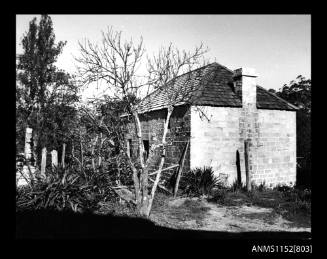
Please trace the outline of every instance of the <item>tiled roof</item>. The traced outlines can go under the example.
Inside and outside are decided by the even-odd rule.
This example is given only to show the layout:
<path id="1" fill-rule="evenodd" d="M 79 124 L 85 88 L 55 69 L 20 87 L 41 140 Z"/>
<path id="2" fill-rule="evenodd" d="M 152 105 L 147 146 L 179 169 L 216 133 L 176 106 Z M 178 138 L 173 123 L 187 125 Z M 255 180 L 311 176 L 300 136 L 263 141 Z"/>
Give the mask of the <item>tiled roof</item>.
<path id="1" fill-rule="evenodd" d="M 166 108 L 172 99 L 175 106 L 187 103 L 190 103 L 195 105 L 212 106 L 237 107 L 242 107 L 241 97 L 234 92 L 232 83 L 233 71 L 217 63 L 213 63 L 182 75 L 169 82 L 166 86 L 156 90 L 144 98 L 137 106 L 139 113 Z M 296 110 L 298 108 L 257 85 L 257 108 L 262 109 Z"/>
<path id="2" fill-rule="evenodd" d="M 291 104 L 285 100 L 268 91 L 260 86 L 257 86 L 257 108 L 266 109 L 288 110 L 298 110 L 299 108 Z"/>

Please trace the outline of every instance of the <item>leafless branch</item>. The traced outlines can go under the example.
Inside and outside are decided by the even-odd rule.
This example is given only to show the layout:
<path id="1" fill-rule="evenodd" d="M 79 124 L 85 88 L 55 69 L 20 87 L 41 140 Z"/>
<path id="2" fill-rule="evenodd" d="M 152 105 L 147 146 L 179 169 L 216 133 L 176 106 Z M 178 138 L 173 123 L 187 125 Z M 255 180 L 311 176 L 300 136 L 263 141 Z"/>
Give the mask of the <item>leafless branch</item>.
<path id="1" fill-rule="evenodd" d="M 102 39 L 101 44 L 96 44 L 92 43 L 88 40 L 85 40 L 84 43 L 79 42 L 80 56 L 75 58 L 79 65 L 77 66 L 79 78 L 83 84 L 88 84 L 100 80 L 104 80 L 110 88 L 114 88 L 115 92 L 120 98 L 129 94 L 134 94 L 140 86 L 136 85 L 137 77 L 136 73 L 145 50 L 143 46 L 143 41 L 142 37 L 136 46 L 132 40 L 122 42 L 122 31 L 116 32 L 110 27 L 109 27 L 106 32 L 102 32 Z"/>

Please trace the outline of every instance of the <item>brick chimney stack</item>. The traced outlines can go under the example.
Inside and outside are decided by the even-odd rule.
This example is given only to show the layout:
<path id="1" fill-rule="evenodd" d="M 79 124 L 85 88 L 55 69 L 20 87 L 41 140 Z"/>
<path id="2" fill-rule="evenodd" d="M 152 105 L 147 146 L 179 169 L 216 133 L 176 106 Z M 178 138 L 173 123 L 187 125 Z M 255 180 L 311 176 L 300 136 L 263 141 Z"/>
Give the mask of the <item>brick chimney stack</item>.
<path id="1" fill-rule="evenodd" d="M 256 106 L 256 78 L 257 76 L 255 70 L 256 69 L 243 67 L 242 68 L 236 69 L 234 72 L 234 85 L 236 94 L 243 97 L 242 98 L 242 103 L 243 107 L 245 107 L 249 105 L 252 106 Z"/>

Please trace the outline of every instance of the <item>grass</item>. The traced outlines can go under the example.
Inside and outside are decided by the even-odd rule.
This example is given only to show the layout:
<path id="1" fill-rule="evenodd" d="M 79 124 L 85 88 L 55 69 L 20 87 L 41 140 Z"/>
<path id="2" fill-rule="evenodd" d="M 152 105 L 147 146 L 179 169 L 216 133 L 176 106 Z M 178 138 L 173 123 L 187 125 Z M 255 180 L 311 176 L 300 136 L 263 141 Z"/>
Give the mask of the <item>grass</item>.
<path id="1" fill-rule="evenodd" d="M 176 206 L 170 206 L 169 202 L 174 200 L 172 197 L 162 192 L 157 192 L 153 203 L 152 210 L 161 214 L 163 218 L 166 215 L 179 221 L 182 220 L 195 220 L 200 222 L 205 216 L 206 213 L 210 208 L 203 205 L 201 201 L 193 199 L 186 199 L 183 203 Z M 112 199 L 108 201 L 100 203 L 100 209 L 95 213 L 100 214 L 107 214 L 121 216 L 137 217 L 135 206 L 133 204 L 125 202 L 121 202 L 117 199 Z"/>
<path id="2" fill-rule="evenodd" d="M 195 220 L 198 222 L 202 221 L 205 216 L 207 211 L 211 209 L 210 208 L 205 206 L 198 200 L 191 200 L 187 199 L 177 208 L 173 208 L 173 210 L 169 213 L 173 216 L 177 218 L 175 219 L 182 220 Z"/>
<path id="3" fill-rule="evenodd" d="M 136 210 L 134 205 L 130 203 L 122 202 L 116 199 L 111 199 L 107 201 L 99 203 L 100 207 L 95 213 L 104 215 L 109 214 L 115 216 L 117 216 L 137 217 L 137 215 Z"/>
<path id="4" fill-rule="evenodd" d="M 181 228 L 183 224 L 189 221 L 195 221 L 198 225 L 202 224 L 203 220 L 206 216 L 209 209 L 204 203 L 197 199 L 190 199 L 188 198 L 184 199 L 180 199 L 174 200 L 171 196 L 167 196 L 166 194 L 158 192 L 155 197 L 152 210 L 152 214 L 157 215 L 154 221 L 155 221 L 161 225 L 177 228 Z M 160 214 L 160 218 L 158 217 Z"/>
<path id="5" fill-rule="evenodd" d="M 263 185 L 252 189 L 249 193 L 243 188 L 237 188 L 233 187 L 229 189 L 225 188 L 226 189 L 217 190 L 212 197 L 208 199 L 209 202 L 213 202 L 225 206 L 240 206 L 244 205 L 251 206 L 257 206 L 265 208 L 272 208 L 274 213 L 281 215 L 286 219 L 292 222 L 299 227 L 311 227 L 311 191 L 283 186 L 280 186 L 270 190 Z"/>

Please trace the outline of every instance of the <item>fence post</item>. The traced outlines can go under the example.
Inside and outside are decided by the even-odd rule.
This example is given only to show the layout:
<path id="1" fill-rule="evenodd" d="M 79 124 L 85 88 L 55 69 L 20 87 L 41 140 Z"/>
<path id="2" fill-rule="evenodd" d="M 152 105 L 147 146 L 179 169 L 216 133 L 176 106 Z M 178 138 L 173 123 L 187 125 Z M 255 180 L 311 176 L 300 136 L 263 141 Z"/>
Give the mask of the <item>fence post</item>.
<path id="1" fill-rule="evenodd" d="M 45 176 L 46 163 L 47 155 L 47 150 L 45 146 L 42 150 L 41 165 L 41 176 Z"/>
<path id="2" fill-rule="evenodd" d="M 65 168 L 65 157 L 66 143 L 63 143 L 62 153 L 62 157 L 61 161 L 62 159 L 61 163 L 63 168 Z"/>
<path id="3" fill-rule="evenodd" d="M 32 149 L 31 145 L 32 139 L 32 132 L 33 132 L 32 128 L 28 128 L 28 127 L 26 128 L 25 139 L 24 154 L 25 158 L 29 163 L 32 157 Z"/>
<path id="4" fill-rule="evenodd" d="M 52 150 L 51 152 L 52 160 L 52 166 L 53 168 L 58 166 L 58 154 L 56 150 Z"/>

